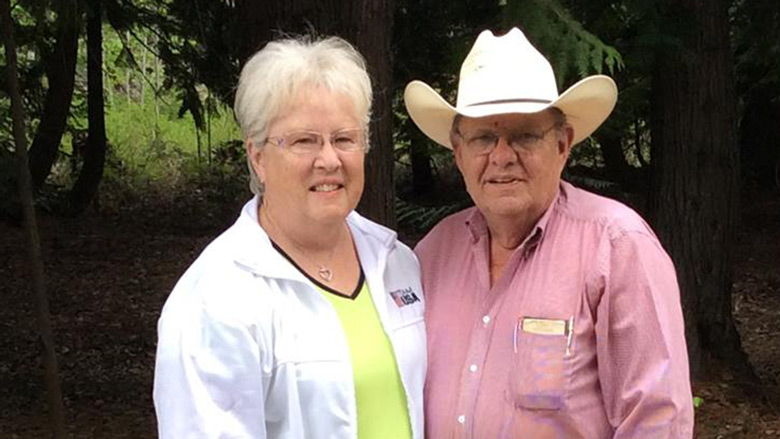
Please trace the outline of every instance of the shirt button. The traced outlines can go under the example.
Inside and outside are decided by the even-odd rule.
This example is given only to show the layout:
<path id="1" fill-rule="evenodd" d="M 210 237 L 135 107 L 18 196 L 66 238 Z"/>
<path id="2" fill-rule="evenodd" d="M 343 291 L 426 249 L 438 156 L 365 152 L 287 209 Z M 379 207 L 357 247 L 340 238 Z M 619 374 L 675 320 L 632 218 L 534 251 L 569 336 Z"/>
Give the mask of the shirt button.
<path id="1" fill-rule="evenodd" d="M 484 315 L 482 319 L 483 322 L 486 326 L 490 321 L 490 316 L 488 315 Z"/>
<path id="2" fill-rule="evenodd" d="M 457 418 L 458 422 L 458 423 L 463 424 L 465 421 L 465 416 L 463 415 L 461 415 Z"/>
<path id="3" fill-rule="evenodd" d="M 472 372 L 476 372 L 478 368 L 476 364 L 472 364 L 471 366 L 470 364 L 469 370 Z"/>

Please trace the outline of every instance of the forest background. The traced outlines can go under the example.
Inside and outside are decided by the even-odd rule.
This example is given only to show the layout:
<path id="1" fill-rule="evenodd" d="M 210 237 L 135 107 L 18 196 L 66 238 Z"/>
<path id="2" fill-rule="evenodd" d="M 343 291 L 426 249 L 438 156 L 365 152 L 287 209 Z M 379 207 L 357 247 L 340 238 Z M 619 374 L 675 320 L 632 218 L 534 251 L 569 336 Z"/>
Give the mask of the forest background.
<path id="1" fill-rule="evenodd" d="M 620 93 L 617 109 L 600 130 L 575 148 L 564 178 L 578 185 L 628 203 L 648 219 L 676 263 L 680 283 L 697 409 L 697 438 L 779 437 L 780 322 L 780 3 L 775 0 L 332 0 L 328 1 L 176 0 L 0 0 L 5 51 L 0 56 L 0 361 L 0 433 L 4 437 L 155 437 L 151 393 L 156 317 L 174 282 L 201 249 L 233 220 L 249 195 L 242 143 L 230 107 L 241 62 L 271 38 L 287 33 L 337 34 L 354 43 L 366 57 L 376 92 L 365 192 L 359 210 L 398 231 L 410 245 L 442 217 L 470 204 L 448 152 L 427 140 L 407 119 L 399 93 L 410 79 L 423 79 L 454 101 L 460 64 L 480 30 L 488 28 L 500 33 L 518 25 L 555 66 L 560 91 L 590 73 L 605 73 L 616 79 Z M 25 207 L 25 188 L 34 196 L 38 227 Z M 13 111 L 14 81 L 18 84 L 19 111 Z"/>

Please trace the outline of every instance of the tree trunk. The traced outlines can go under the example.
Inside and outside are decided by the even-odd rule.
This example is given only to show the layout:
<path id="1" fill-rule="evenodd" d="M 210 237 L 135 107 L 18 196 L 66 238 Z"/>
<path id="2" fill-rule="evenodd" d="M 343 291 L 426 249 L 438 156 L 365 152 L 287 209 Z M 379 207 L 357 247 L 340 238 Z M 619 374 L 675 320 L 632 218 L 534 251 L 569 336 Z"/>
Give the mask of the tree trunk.
<path id="1" fill-rule="evenodd" d="M 45 60 L 48 86 L 44 107 L 34 140 L 29 152 L 29 163 L 34 190 L 40 187 L 47 178 L 56 159 L 62 136 L 66 126 L 74 85 L 78 43 L 80 14 L 79 1 L 62 1 L 57 3 L 59 7 L 57 19 L 57 41 L 53 53 Z"/>
<path id="2" fill-rule="evenodd" d="M 252 0 L 236 0 L 236 13 L 243 18 L 242 24 L 246 44 L 241 48 L 243 62 L 280 31 L 298 33 L 308 32 L 312 27 L 322 35 L 337 35 L 351 42 L 366 58 L 374 92 L 373 111 L 371 125 L 371 149 L 366 158 L 366 180 L 364 193 L 358 209 L 369 218 L 391 227 L 395 227 L 395 194 L 393 178 L 394 148 L 392 137 L 392 67 L 390 46 L 391 42 L 393 15 L 393 0 L 334 0 L 327 2 L 308 0 L 289 2 L 259 2 Z"/>
<path id="3" fill-rule="evenodd" d="M 739 166 L 736 136 L 735 97 L 726 0 L 666 0 L 666 22 L 678 24 L 670 32 L 677 37 L 677 43 L 663 47 L 658 51 L 653 83 L 652 147 L 653 151 L 653 202 L 655 227 L 676 265 L 686 323 L 686 333 L 693 376 L 701 376 L 707 356 L 713 355 L 742 370 L 746 363 L 732 316 L 731 302 L 733 245 L 737 215 Z"/>
<path id="4" fill-rule="evenodd" d="M 410 156 L 412 175 L 412 190 L 414 197 L 424 197 L 434 192 L 434 182 L 428 138 L 424 136 L 420 130 L 410 124 L 408 133 L 410 141 Z"/>
<path id="5" fill-rule="evenodd" d="M 373 82 L 374 97 L 371 130 L 371 149 L 366 160 L 366 185 L 359 208 L 366 216 L 393 229 L 396 225 L 395 204 L 395 190 L 393 176 L 394 161 L 393 120 L 392 99 L 393 99 L 391 38 L 392 40 L 393 0 L 365 0 L 361 1 L 351 0 L 352 11 L 350 23 L 356 25 L 356 32 L 350 36 L 366 59 L 369 73 Z"/>
<path id="6" fill-rule="evenodd" d="M 80 214 L 86 209 L 97 193 L 103 173 L 106 154 L 106 139 L 104 109 L 104 99 L 102 75 L 102 0 L 89 0 L 87 18 L 87 44 L 88 120 L 88 135 L 83 157 L 83 164 L 78 178 L 70 193 L 71 213 Z"/>
<path id="7" fill-rule="evenodd" d="M 64 439 L 66 435 L 64 409 L 48 300 L 46 295 L 44 275 L 37 224 L 33 200 L 32 180 L 29 169 L 22 103 L 18 80 L 18 67 L 9 0 L 0 0 L 0 20 L 6 53 L 8 89 L 11 101 L 14 137 L 18 163 L 19 194 L 23 209 L 28 254 L 32 275 L 33 291 L 37 306 L 39 333 L 42 349 L 42 359 L 47 390 L 51 429 L 55 439 Z"/>

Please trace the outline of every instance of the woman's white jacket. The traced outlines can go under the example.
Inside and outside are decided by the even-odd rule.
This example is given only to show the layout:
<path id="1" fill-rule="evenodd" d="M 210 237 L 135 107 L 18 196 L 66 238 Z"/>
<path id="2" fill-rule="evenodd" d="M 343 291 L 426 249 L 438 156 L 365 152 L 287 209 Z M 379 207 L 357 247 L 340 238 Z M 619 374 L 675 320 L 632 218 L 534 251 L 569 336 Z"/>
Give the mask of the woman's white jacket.
<path id="1" fill-rule="evenodd" d="M 154 380 L 154 398 L 160 439 L 277 439 L 357 438 L 355 392 L 348 345 L 336 312 L 313 284 L 273 248 L 269 239 L 257 221 L 258 201 L 257 196 L 245 205 L 237 222 L 210 244 L 184 274 L 167 300 L 158 324 L 159 337 Z M 410 249 L 396 239 L 395 233 L 352 212 L 347 219 L 378 315 L 392 345 L 406 396 L 414 439 L 423 438 L 423 389 L 426 366 L 425 328 L 423 318 L 424 306 L 418 262 Z"/>

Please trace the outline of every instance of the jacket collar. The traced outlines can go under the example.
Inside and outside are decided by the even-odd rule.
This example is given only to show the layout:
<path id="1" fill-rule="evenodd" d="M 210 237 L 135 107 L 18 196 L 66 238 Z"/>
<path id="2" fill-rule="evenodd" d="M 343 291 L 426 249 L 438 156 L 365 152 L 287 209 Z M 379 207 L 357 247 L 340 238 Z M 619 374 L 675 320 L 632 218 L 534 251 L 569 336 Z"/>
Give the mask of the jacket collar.
<path id="1" fill-rule="evenodd" d="M 266 277 L 279 278 L 309 282 L 290 262 L 274 249 L 270 239 L 259 223 L 258 218 L 259 197 L 255 196 L 245 204 L 239 217 L 234 224 L 226 233 L 230 235 L 231 246 L 230 247 L 235 263 L 257 275 Z M 376 263 L 385 256 L 396 243 L 397 235 L 394 231 L 373 222 L 353 211 L 348 214 L 346 220 L 349 227 L 362 264 L 365 270 L 372 271 L 375 267 L 364 266 L 371 261 Z"/>

